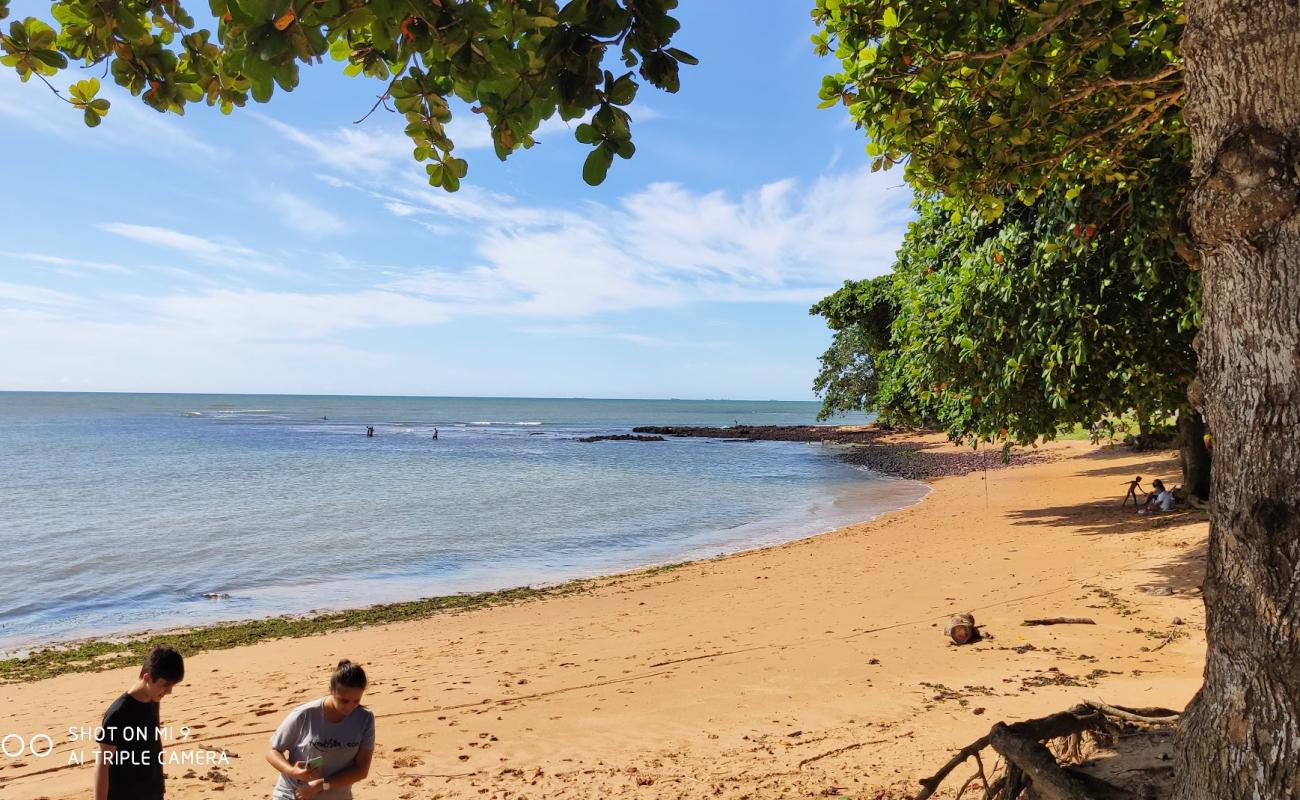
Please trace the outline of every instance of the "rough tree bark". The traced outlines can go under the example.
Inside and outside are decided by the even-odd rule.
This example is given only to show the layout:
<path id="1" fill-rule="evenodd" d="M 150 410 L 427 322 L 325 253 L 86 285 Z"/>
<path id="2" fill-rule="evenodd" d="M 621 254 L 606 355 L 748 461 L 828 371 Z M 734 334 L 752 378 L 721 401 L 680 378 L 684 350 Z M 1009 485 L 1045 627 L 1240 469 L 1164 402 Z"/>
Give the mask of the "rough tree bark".
<path id="1" fill-rule="evenodd" d="M 1300 140 L 1300 4 L 1295 0 L 1186 0 L 1188 26 L 1183 40 L 1187 83 L 1185 114 L 1193 139 L 1191 220 L 1204 271 L 1199 377 L 1205 417 L 1214 434 L 1213 504 L 1205 592 L 1208 648 L 1204 686 L 1188 708 L 1181 736 L 1175 800 L 1300 799 L 1300 212 L 1297 160 Z"/>
<path id="2" fill-rule="evenodd" d="M 1183 484 L 1190 494 L 1203 500 L 1209 499 L 1211 486 L 1211 457 L 1204 440 L 1205 426 L 1203 416 L 1190 406 L 1184 406 L 1178 410 L 1177 426 Z"/>

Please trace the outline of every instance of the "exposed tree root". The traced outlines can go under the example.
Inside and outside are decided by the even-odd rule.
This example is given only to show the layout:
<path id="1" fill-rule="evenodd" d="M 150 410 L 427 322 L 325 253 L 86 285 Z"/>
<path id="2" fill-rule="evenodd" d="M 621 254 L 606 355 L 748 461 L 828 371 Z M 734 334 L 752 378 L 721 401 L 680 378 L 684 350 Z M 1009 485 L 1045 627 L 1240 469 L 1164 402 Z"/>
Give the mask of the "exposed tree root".
<path id="1" fill-rule="evenodd" d="M 1078 761 L 1084 736 L 1099 740 L 1112 740 L 1126 725 L 1171 726 L 1181 719 L 1176 712 L 1159 708 L 1130 709 L 1095 701 L 1087 701 L 1068 710 L 1045 717 L 1011 724 L 998 722 L 987 735 L 961 749 L 934 775 L 920 781 L 923 788 L 913 800 L 925 800 L 933 795 L 951 772 L 970 758 L 975 758 L 979 771 L 962 785 L 963 795 L 978 777 L 986 800 L 1014 800 L 1032 786 L 1034 796 L 1043 800 L 1136 800 L 1136 793 L 1067 766 L 1063 767 L 1057 760 Z M 1002 773 L 991 779 L 985 772 L 980 752 L 990 746 L 1005 762 Z M 1057 755 L 1048 746 L 1049 742 L 1057 746 Z"/>

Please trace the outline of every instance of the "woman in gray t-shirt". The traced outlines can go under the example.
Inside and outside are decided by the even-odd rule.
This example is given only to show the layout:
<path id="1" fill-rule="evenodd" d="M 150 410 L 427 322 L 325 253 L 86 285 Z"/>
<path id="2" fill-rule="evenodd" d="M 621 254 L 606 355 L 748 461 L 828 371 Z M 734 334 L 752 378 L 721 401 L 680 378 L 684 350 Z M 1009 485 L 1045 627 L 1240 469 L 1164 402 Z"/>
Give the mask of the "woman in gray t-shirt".
<path id="1" fill-rule="evenodd" d="M 373 754 L 375 737 L 373 712 L 359 705 L 368 681 L 362 666 L 343 659 L 331 676 L 329 696 L 300 705 L 292 710 L 272 736 L 267 760 L 281 774 L 273 790 L 273 800 L 352 800 L 351 786 L 367 777 Z"/>

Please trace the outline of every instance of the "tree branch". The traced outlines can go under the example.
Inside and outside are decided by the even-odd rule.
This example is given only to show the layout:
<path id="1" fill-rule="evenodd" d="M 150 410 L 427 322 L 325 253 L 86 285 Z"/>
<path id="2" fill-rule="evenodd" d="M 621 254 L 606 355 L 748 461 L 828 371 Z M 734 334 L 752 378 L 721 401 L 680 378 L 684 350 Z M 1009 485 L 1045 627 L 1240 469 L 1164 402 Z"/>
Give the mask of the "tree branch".
<path id="1" fill-rule="evenodd" d="M 1151 75 L 1129 78 L 1107 78 L 1085 84 L 1082 88 L 1063 97 L 1053 104 L 1053 109 L 1072 104 L 1086 98 L 1101 89 L 1136 86 L 1160 82 L 1166 78 L 1182 73 L 1182 65 L 1171 65 L 1165 69 Z"/>
<path id="2" fill-rule="evenodd" d="M 959 51 L 953 51 L 936 59 L 941 61 L 992 60 L 1006 57 L 1048 36 L 1063 24 L 1073 18 L 1080 9 L 1101 2 L 1101 0 L 1078 0 L 1061 9 L 1035 32 L 999 49 L 974 53 Z"/>

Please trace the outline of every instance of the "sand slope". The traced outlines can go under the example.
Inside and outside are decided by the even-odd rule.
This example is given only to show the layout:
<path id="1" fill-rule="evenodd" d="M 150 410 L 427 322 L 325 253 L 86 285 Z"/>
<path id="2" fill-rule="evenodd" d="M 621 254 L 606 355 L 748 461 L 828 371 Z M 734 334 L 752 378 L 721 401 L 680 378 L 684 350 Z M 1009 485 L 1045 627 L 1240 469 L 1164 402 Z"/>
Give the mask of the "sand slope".
<path id="1" fill-rule="evenodd" d="M 1044 447 L 1053 461 L 981 474 L 936 480 L 932 495 L 918 506 L 803 542 L 651 574 L 608 579 L 582 594 L 314 638 L 264 644 L 189 658 L 187 682 L 163 703 L 163 721 L 195 728 L 195 738 L 171 745 L 174 752 L 223 747 L 231 756 L 228 768 L 169 768 L 169 798 L 269 797 L 274 775 L 263 759 L 269 735 L 289 707 L 324 693 L 329 669 L 343 655 L 365 663 L 373 679 L 366 704 L 376 712 L 379 743 L 371 778 L 357 787 L 357 798 L 526 798 L 851 796 L 869 798 L 905 797 L 954 750 L 985 733 L 994 720 L 1042 716 L 1088 696 L 1128 705 L 1183 707 L 1199 684 L 1204 647 L 1199 585 L 1206 515 L 1193 511 L 1154 519 L 1119 511 L 1122 483 L 1136 474 L 1177 478 L 1173 454 L 1135 454 L 1066 441 Z M 50 733 L 60 745 L 50 757 L 0 760 L 0 798 L 88 797 L 91 766 L 66 766 L 68 753 L 93 748 L 65 741 L 67 727 L 93 723 L 133 676 L 129 670 L 1 686 L 6 733 Z M 979 643 L 957 648 L 941 635 L 947 614 L 970 610 L 988 636 Z M 1020 627 L 1024 617 L 1092 616 L 1096 626 Z M 937 437 L 922 437 L 917 446 L 947 448 Z"/>

